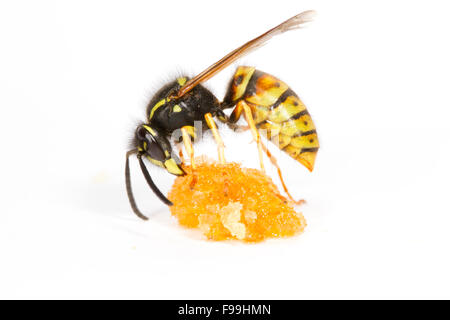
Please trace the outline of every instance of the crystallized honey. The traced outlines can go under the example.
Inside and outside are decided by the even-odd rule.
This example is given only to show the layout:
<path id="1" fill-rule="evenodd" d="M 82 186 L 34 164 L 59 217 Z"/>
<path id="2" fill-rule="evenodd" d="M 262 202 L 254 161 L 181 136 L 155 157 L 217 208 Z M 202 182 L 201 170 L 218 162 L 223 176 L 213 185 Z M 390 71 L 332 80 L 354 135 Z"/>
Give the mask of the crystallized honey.
<path id="1" fill-rule="evenodd" d="M 203 160 L 197 163 L 193 172 L 191 166 L 185 166 L 186 175 L 177 177 L 167 197 L 175 204 L 170 207 L 172 214 L 178 218 L 180 224 L 187 227 L 200 229 L 208 239 L 219 240 L 236 239 L 249 242 L 261 241 L 267 238 L 292 236 L 303 231 L 306 225 L 305 219 L 302 214 L 294 210 L 294 204 L 281 195 L 271 179 L 259 170 L 244 168 L 235 163 L 220 164 L 215 162 Z"/>

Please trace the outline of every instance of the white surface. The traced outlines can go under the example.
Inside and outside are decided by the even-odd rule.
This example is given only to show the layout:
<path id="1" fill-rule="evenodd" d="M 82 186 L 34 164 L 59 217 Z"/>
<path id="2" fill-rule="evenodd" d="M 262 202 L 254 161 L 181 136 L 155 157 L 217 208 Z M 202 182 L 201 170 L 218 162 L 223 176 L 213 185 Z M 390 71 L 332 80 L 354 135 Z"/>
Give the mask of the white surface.
<path id="1" fill-rule="evenodd" d="M 0 3 L 0 84 L 2 165 L 1 169 L 0 258 L 0 298 L 411 298 L 450 298 L 449 253 L 449 119 L 450 115 L 448 17 L 449 6 L 437 1 L 374 1 L 370 3 L 358 1 L 264 1 L 254 2 L 130 1 L 12 1 Z M 285 154 L 276 153 L 293 194 L 309 202 L 302 209 L 309 224 L 304 234 L 291 239 L 270 241 L 254 245 L 207 242 L 197 233 L 181 229 L 144 183 L 135 160 L 132 164 L 134 186 L 140 207 L 152 218 L 147 223 L 137 219 L 130 210 L 124 187 L 124 154 L 137 120 L 144 119 L 145 105 L 153 90 L 183 69 L 192 76 L 239 45 L 298 12 L 315 8 L 320 15 L 310 27 L 283 35 L 239 62 L 273 74 L 288 83 L 305 101 L 318 129 L 322 146 L 312 175 Z M 257 152 L 249 134 L 237 136 L 223 130 L 227 160 L 252 159 L 244 164 L 257 166 Z M 221 98 L 235 67 L 230 67 L 207 84 Z M 163 190 L 168 190 L 171 180 L 163 171 L 151 170 Z M 210 139 L 195 149 L 216 156 L 214 143 Z"/>

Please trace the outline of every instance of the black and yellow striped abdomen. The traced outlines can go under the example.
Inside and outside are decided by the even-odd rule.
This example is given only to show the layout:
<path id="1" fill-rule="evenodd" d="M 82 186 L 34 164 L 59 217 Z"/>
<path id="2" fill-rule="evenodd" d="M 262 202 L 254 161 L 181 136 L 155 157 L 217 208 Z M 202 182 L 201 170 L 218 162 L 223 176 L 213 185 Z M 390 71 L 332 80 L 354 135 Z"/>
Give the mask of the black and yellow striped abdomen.
<path id="1" fill-rule="evenodd" d="M 312 172 L 316 156 L 319 147 L 319 143 L 315 126 L 308 111 L 303 103 L 293 90 L 288 87 L 285 83 L 273 76 L 257 70 L 253 67 L 240 66 L 236 71 L 225 99 L 226 103 L 235 104 L 241 100 L 245 101 L 252 111 L 255 123 L 260 132 L 286 152 L 292 157 L 301 163 Z"/>

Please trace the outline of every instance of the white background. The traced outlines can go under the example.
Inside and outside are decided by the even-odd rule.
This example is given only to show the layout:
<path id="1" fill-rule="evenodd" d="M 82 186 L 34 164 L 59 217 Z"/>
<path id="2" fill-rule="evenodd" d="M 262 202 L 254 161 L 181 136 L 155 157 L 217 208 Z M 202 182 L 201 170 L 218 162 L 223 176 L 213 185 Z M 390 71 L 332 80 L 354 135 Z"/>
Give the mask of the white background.
<path id="1" fill-rule="evenodd" d="M 0 298 L 256 298 L 450 298 L 449 253 L 449 173 L 450 61 L 448 5 L 443 1 L 173 1 L 2 1 L 0 5 L 0 134 L 2 154 L 0 184 Z M 146 186 L 136 162 L 132 161 L 133 182 L 140 208 L 151 217 L 147 223 L 135 218 L 128 204 L 123 178 L 125 154 L 137 121 L 144 119 L 146 103 L 156 88 L 182 72 L 194 75 L 240 45 L 296 13 L 315 8 L 320 15 L 309 27 L 282 35 L 206 83 L 221 99 L 236 65 L 248 64 L 275 75 L 290 85 L 305 102 L 317 126 L 321 147 L 313 174 L 285 155 L 275 151 L 294 197 L 309 201 L 302 209 L 309 227 L 298 237 L 250 245 L 237 242 L 206 242 L 199 233 L 182 229 Z M 223 128 L 227 159 L 257 166 L 257 151 L 248 132 L 238 136 Z M 173 177 L 152 166 L 151 172 L 163 190 L 168 191 Z M 210 138 L 196 147 L 196 152 L 216 157 L 215 144 Z M 278 181 L 273 168 L 269 173 Z"/>

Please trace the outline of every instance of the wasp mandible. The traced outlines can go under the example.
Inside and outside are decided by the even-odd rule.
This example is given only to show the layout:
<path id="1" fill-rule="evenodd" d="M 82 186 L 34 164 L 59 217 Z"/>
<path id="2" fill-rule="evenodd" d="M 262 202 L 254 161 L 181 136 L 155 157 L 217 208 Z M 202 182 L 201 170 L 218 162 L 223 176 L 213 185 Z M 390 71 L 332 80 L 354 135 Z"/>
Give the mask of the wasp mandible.
<path id="1" fill-rule="evenodd" d="M 214 117 L 233 128 L 243 113 L 258 148 L 261 169 L 264 171 L 263 152 L 267 155 L 276 167 L 285 192 L 293 200 L 285 185 L 279 168 L 275 159 L 261 142 L 258 129 L 265 129 L 266 137 L 270 139 L 277 137 L 281 149 L 312 171 L 319 145 L 315 126 L 305 106 L 292 89 L 286 84 L 273 76 L 257 70 L 253 67 L 239 66 L 230 83 L 223 102 L 219 101 L 212 93 L 201 84 L 212 77 L 238 59 L 261 46 L 273 36 L 298 28 L 305 23 L 311 21 L 315 11 L 305 11 L 287 20 L 231 52 L 193 78 L 180 77 L 161 88 L 154 96 L 148 105 L 146 122 L 136 128 L 133 143 L 133 149 L 127 152 L 125 169 L 126 189 L 130 204 L 135 214 L 142 219 L 147 220 L 138 208 L 131 188 L 129 161 L 130 156 L 136 154 L 143 174 L 149 186 L 161 201 L 170 206 L 172 204 L 154 183 L 144 163 L 143 158 L 175 175 L 185 175 L 182 167 L 178 165 L 168 138 L 174 130 L 181 129 L 184 144 L 191 161 L 191 167 L 195 167 L 193 150 L 191 138 L 195 137 L 194 121 L 202 121 L 211 129 L 218 146 L 219 161 L 225 164 L 224 145 L 216 126 Z M 222 110 L 235 107 L 229 118 Z"/>

